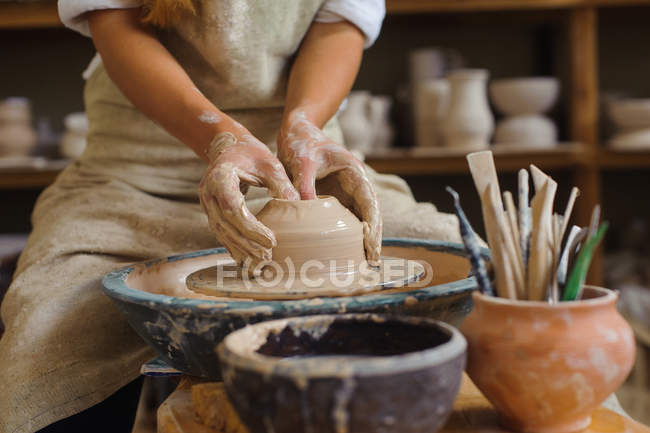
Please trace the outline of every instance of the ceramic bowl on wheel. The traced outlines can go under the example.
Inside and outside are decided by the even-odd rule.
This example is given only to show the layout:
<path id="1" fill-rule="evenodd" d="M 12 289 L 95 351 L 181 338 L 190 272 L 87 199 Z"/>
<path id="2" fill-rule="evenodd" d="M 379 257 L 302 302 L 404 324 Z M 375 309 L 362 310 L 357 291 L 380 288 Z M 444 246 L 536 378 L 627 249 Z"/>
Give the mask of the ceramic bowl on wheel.
<path id="1" fill-rule="evenodd" d="M 227 336 L 218 349 L 225 386 L 230 400 L 251 433 L 277 432 L 282 433 L 318 431 L 370 433 L 434 433 L 440 428 L 451 411 L 460 386 L 465 361 L 466 343 L 459 331 L 445 323 L 425 318 L 394 317 L 368 314 L 322 315 L 312 317 L 283 319 L 250 325 Z"/>
<path id="2" fill-rule="evenodd" d="M 274 319 L 321 314 L 360 313 L 385 313 L 427 317 L 458 325 L 471 309 L 471 292 L 477 287 L 474 277 L 469 277 L 470 265 L 462 245 L 442 242 L 411 239 L 383 239 L 382 254 L 426 263 L 427 272 L 422 279 L 406 286 L 352 296 L 283 300 L 257 300 L 241 298 L 213 297 L 199 294 L 187 289 L 186 278 L 195 271 L 221 263 L 233 263 L 224 248 L 204 250 L 132 265 L 108 274 L 103 281 L 104 292 L 115 301 L 137 333 L 148 343 L 167 364 L 187 374 L 215 379 L 220 379 L 219 363 L 215 350 L 216 346 L 231 332 L 248 324 Z"/>

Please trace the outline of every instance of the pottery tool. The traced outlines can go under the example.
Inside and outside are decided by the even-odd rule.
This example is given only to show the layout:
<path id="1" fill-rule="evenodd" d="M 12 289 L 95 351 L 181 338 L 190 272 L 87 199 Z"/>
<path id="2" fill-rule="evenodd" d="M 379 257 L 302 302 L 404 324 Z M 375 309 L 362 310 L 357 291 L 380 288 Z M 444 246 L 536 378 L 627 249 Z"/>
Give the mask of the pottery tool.
<path id="1" fill-rule="evenodd" d="M 511 192 L 505 191 L 503 194 L 503 198 L 506 208 L 506 215 L 508 224 L 508 228 L 510 232 L 510 237 L 514 246 L 515 258 L 520 271 L 522 284 L 521 286 L 517 286 L 517 297 L 520 299 L 526 299 L 527 295 L 526 293 L 527 267 L 523 257 L 520 242 L 520 232 L 517 217 L 517 211 L 515 206 L 513 197 Z"/>
<path id="2" fill-rule="evenodd" d="M 581 231 L 581 227 L 573 225 L 569 232 L 565 246 L 561 254 L 560 259 L 558 266 L 556 278 L 560 287 L 564 287 L 566 283 L 569 261 L 570 250 L 573 242 Z"/>
<path id="3" fill-rule="evenodd" d="M 589 238 L 581 250 L 570 275 L 562 297 L 562 301 L 571 301 L 579 299 L 584 285 L 589 267 L 595 250 L 605 233 L 608 227 L 608 223 L 604 222 L 593 237 Z"/>
<path id="4" fill-rule="evenodd" d="M 496 290 L 498 295 L 504 297 L 512 297 L 516 292 L 513 279 L 505 277 L 509 267 L 504 265 L 506 260 L 503 256 L 500 248 L 496 247 L 498 244 L 497 224 L 493 217 L 493 213 L 490 209 L 489 201 L 490 197 L 486 192 L 489 184 L 493 184 L 497 193 L 495 206 L 499 209 L 504 209 L 500 196 L 498 179 L 491 150 L 467 154 L 467 159 L 475 186 L 481 199 L 482 211 L 485 229 L 491 250 L 491 259 L 494 265 L 496 284 Z"/>
<path id="5" fill-rule="evenodd" d="M 594 208 L 592 212 L 589 229 L 588 235 L 588 239 L 592 238 L 596 235 L 599 224 L 600 218 L 600 205 L 597 204 Z"/>
<path id="6" fill-rule="evenodd" d="M 572 241 L 571 244 L 567 245 L 568 251 L 568 261 L 567 265 L 566 278 L 568 278 L 569 270 L 573 269 L 575 263 L 582 247 L 588 238 L 588 228 L 585 227 L 580 229 L 580 230 Z M 566 280 L 565 285 L 566 287 Z"/>
<path id="7" fill-rule="evenodd" d="M 494 220 L 497 224 L 501 254 L 504 259 L 504 264 L 507 264 L 514 279 L 515 299 L 520 292 L 523 294 L 523 287 L 525 283 L 524 278 L 523 265 L 521 262 L 521 257 L 517 253 L 516 243 L 502 207 L 498 207 L 497 193 L 494 184 L 489 184 L 487 190 L 489 197 L 490 210 L 492 211 Z"/>
<path id="8" fill-rule="evenodd" d="M 474 271 L 477 282 L 479 286 L 479 290 L 483 293 L 491 296 L 495 295 L 494 291 L 490 282 L 484 260 L 482 258 L 476 235 L 469 222 L 461 206 L 458 193 L 452 188 L 447 185 L 446 190 L 453 196 L 456 213 L 458 217 L 462 239 L 464 244 Z"/>
<path id="9" fill-rule="evenodd" d="M 551 222 L 553 201 L 557 187 L 557 183 L 550 178 L 546 178 L 541 190 L 537 190 L 532 202 L 532 213 L 533 219 L 528 270 L 528 281 L 527 288 L 529 300 L 543 300 L 549 285 L 551 277 L 552 253 L 549 244 L 552 234 L 552 229 Z"/>
<path id="10" fill-rule="evenodd" d="M 521 169 L 518 174 L 518 188 L 519 222 L 520 244 L 522 259 L 527 275 L 528 269 L 529 246 L 532 222 L 531 211 L 529 204 L 529 177 L 528 173 L 525 169 Z"/>
<path id="11" fill-rule="evenodd" d="M 529 167 L 535 193 L 529 204 L 529 173 L 524 168 L 518 172 L 518 210 L 510 192 L 505 191 L 501 197 L 493 156 L 490 151 L 470 153 L 467 158 L 473 180 L 480 197 L 485 228 L 491 252 L 495 279 L 495 291 L 499 297 L 556 303 L 561 299 L 578 297 L 595 247 L 603 234 L 602 229 L 595 235 L 600 217 L 600 207 L 596 206 L 592 214 L 590 227 L 582 229 L 576 226 L 572 228 L 562 249 L 563 243 L 579 191 L 577 187 L 572 188 L 563 214 L 554 213 L 553 209 L 558 186 L 554 180 L 535 165 Z"/>
<path id="12" fill-rule="evenodd" d="M 570 193 L 569 199 L 568 199 L 562 219 L 562 226 L 559 235 L 559 240 L 560 244 L 564 236 L 567 228 L 572 214 L 575 202 L 580 193 L 580 191 L 577 187 L 573 187 Z"/>

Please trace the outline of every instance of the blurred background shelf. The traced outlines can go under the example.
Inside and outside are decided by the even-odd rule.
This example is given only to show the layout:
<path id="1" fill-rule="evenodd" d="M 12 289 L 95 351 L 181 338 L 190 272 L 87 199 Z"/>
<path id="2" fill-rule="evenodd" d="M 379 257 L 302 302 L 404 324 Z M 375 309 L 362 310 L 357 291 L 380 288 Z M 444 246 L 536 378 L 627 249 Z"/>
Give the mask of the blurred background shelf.
<path id="1" fill-rule="evenodd" d="M 30 164 L 25 164 L 10 166 L 4 164 L 0 164 L 0 190 L 40 189 L 44 188 L 51 184 L 61 171 L 70 162 L 66 160 L 40 160 L 36 159 Z"/>
<path id="2" fill-rule="evenodd" d="M 0 29 L 40 28 L 63 27 L 58 15 L 56 1 L 20 2 L 0 1 Z"/>
<path id="3" fill-rule="evenodd" d="M 469 172 L 465 155 L 467 151 L 438 147 L 427 148 L 395 149 L 376 154 L 368 155 L 365 160 L 372 168 L 381 173 L 389 173 L 406 176 L 415 175 L 432 175 L 465 174 Z M 490 148 L 495 155 L 497 168 L 502 171 L 511 172 L 527 166 L 532 163 L 544 170 L 549 170 L 575 167 L 587 160 L 586 150 L 584 146 L 578 143 L 562 143 L 557 148 L 545 149 L 526 148 L 525 146 L 499 146 Z"/>
<path id="4" fill-rule="evenodd" d="M 650 168 L 650 147 L 646 150 L 624 150 L 604 149 L 600 151 L 598 159 L 599 159 L 599 165 L 604 169 L 620 170 L 637 169 Z"/>
<path id="5" fill-rule="evenodd" d="M 563 9 L 583 7 L 616 6 L 628 6 L 650 4 L 650 0 L 387 0 L 386 4 L 388 13 L 403 14 L 425 12 L 464 12 L 508 10 Z"/>
<path id="6" fill-rule="evenodd" d="M 465 12 L 488 11 L 562 9 L 585 7 L 600 7 L 650 5 L 650 0 L 387 0 L 386 5 L 388 14 L 402 14 L 448 12 Z M 58 15 L 56 0 L 50 1 L 21 2 L 7 1 L 0 1 L 0 29 L 41 28 L 52 28 L 63 27 Z"/>

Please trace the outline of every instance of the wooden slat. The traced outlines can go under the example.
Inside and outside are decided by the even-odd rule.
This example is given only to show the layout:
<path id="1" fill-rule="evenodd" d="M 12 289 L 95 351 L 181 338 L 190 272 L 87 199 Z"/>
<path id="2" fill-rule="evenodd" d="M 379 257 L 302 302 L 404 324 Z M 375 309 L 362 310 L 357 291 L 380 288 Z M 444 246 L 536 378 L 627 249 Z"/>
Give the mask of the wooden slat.
<path id="1" fill-rule="evenodd" d="M 632 169 L 637 169 L 650 168 L 650 148 L 646 151 L 641 150 L 635 151 L 619 151 L 607 149 L 600 150 L 598 162 L 602 169 L 611 169 L 615 170 Z"/>
<path id="2" fill-rule="evenodd" d="M 397 14 L 406 14 L 424 12 L 461 12 L 503 10 L 530 10 L 553 9 L 563 9 L 585 7 L 650 5 L 650 0 L 387 0 L 386 4 L 388 13 Z"/>
<path id="3" fill-rule="evenodd" d="M 575 173 L 575 184 L 581 191 L 581 195 L 576 204 L 574 214 L 576 223 L 582 226 L 588 226 L 594 205 L 601 202 L 600 172 L 597 157 L 599 150 L 597 141 L 598 135 L 598 65 L 597 10 L 593 7 L 572 9 L 569 16 L 570 74 L 570 129 L 572 139 L 585 143 L 584 163 L 579 166 Z M 588 278 L 588 282 L 600 286 L 602 279 L 601 254 L 597 253 L 593 259 Z"/>
<path id="4" fill-rule="evenodd" d="M 438 175 L 461 174 L 469 173 L 465 154 L 451 151 L 444 148 L 429 148 L 431 149 L 396 150 L 380 155 L 368 156 L 365 162 L 378 172 L 402 175 Z M 497 167 L 501 171 L 509 172 L 516 171 L 533 163 L 541 168 L 550 170 L 574 168 L 583 162 L 584 147 L 575 143 L 567 143 L 546 151 L 538 150 L 533 151 L 523 148 L 517 152 L 497 147 L 493 148 Z"/>
<path id="5" fill-rule="evenodd" d="M 45 169 L 41 170 L 8 171 L 0 171 L 0 189 L 8 190 L 13 189 L 28 189 L 43 188 L 51 184 L 58 175 L 61 170 L 57 169 Z"/>
<path id="6" fill-rule="evenodd" d="M 435 12 L 459 12 L 501 10 L 530 10 L 553 9 L 564 9 L 588 6 L 627 6 L 650 5 L 650 0 L 387 0 L 386 4 L 388 14 L 405 14 Z M 0 2 L 0 29 L 23 28 L 39 28 L 58 27 L 62 26 L 57 11 L 56 0 L 35 2 Z"/>
<path id="7" fill-rule="evenodd" d="M 37 28 L 62 27 L 58 14 L 56 1 L 44 1 L 42 2 L 0 2 L 0 28 L 8 29 L 15 28 Z"/>

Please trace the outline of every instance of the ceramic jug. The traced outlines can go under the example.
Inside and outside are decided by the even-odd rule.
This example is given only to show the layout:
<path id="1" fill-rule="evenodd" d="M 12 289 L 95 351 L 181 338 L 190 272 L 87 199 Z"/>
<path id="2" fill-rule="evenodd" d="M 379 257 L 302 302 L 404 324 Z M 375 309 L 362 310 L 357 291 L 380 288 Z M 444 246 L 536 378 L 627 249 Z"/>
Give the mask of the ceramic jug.
<path id="1" fill-rule="evenodd" d="M 394 132 L 390 122 L 390 112 L 392 105 L 392 101 L 389 96 L 379 95 L 377 96 L 372 96 L 369 102 L 369 119 L 371 127 L 373 139 L 371 145 L 373 149 L 385 149 L 390 147 L 394 134 Z"/>
<path id="2" fill-rule="evenodd" d="M 26 156 L 30 155 L 37 141 L 37 137 L 35 132 L 31 125 L 31 113 L 29 101 L 25 98 L 8 98 L 0 103 L 0 157 L 9 157 Z"/>
<path id="3" fill-rule="evenodd" d="M 356 150 L 363 154 L 368 152 L 372 143 L 372 129 L 369 117 L 369 102 L 371 98 L 370 92 L 364 91 L 352 91 L 347 99 L 347 105 L 343 111 L 339 114 L 339 121 L 345 142 L 346 147 L 351 150 Z"/>
<path id="4" fill-rule="evenodd" d="M 414 89 L 415 115 L 416 145 L 424 147 L 439 146 L 442 142 L 442 131 L 441 129 L 447 114 L 449 105 L 449 83 L 447 79 L 433 79 L 421 83 Z"/>
<path id="5" fill-rule="evenodd" d="M 459 69 L 449 74 L 450 96 L 449 108 L 443 129 L 444 141 L 446 146 L 472 149 L 487 148 L 494 126 L 494 120 L 488 104 L 486 83 L 488 76 L 487 70 L 479 69 Z"/>

